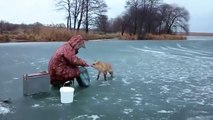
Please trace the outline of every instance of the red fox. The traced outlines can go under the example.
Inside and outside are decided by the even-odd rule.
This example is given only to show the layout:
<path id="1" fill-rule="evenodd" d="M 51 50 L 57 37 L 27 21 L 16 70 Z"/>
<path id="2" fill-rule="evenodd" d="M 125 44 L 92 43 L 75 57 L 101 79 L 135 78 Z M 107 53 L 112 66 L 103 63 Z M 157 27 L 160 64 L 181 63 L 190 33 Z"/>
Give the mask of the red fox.
<path id="1" fill-rule="evenodd" d="M 106 79 L 107 71 L 110 75 L 111 74 L 112 79 L 113 77 L 113 72 L 112 65 L 111 64 L 98 61 L 95 61 L 91 66 L 97 70 L 98 70 L 98 72 L 97 81 L 99 79 L 100 73 L 103 73 L 104 77 L 105 81 Z"/>

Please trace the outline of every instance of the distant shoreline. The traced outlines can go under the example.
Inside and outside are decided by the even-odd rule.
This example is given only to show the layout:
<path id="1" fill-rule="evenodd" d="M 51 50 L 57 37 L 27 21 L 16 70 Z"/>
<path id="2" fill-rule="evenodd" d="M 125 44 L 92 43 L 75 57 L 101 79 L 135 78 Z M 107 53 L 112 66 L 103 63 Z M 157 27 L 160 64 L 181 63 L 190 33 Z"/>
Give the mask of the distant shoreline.
<path id="1" fill-rule="evenodd" d="M 213 33 L 209 33 L 199 32 L 189 32 L 188 34 L 182 33 L 180 33 L 180 35 L 193 36 L 213 36 Z"/>
<path id="2" fill-rule="evenodd" d="M 136 39 L 132 38 L 134 39 L 131 38 L 136 36 L 123 36 L 116 34 L 118 35 L 113 34 L 112 37 L 109 33 L 106 38 L 106 36 L 99 36 L 99 38 L 93 39 L 90 38 L 89 41 L 99 41 L 116 40 L 133 41 L 137 40 L 141 41 L 150 40 L 172 40 L 170 41 L 175 40 L 193 40 L 191 39 L 187 39 L 191 37 L 195 37 L 197 36 L 198 38 L 207 37 L 212 37 L 212 41 L 213 39 L 213 33 L 188 33 L 190 34 L 185 35 L 187 34 L 170 35 L 165 34 L 159 35 L 147 34 L 146 38 L 142 39 Z M 21 39 L 23 40 L 16 39 L 12 39 L 7 41 L 1 40 L 0 39 L 0 43 L 11 43 L 28 42 L 65 42 L 68 40 L 52 40 L 54 41 L 48 40 L 33 40 Z M 211 40 L 210 38 L 209 40 Z"/>

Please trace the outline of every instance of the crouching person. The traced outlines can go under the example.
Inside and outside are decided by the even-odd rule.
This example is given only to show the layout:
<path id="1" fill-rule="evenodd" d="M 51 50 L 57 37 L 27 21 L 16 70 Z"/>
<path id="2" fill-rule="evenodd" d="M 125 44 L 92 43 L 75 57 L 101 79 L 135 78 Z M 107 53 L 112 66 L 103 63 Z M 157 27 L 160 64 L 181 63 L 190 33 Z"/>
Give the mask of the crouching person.
<path id="1" fill-rule="evenodd" d="M 53 86 L 58 87 L 59 87 L 63 86 L 65 82 L 69 81 L 74 82 L 74 80 L 76 77 L 79 83 L 80 77 L 79 77 L 81 73 L 81 72 L 79 68 L 80 66 L 84 67 L 88 67 L 89 65 L 83 60 L 77 57 L 76 54 L 77 54 L 79 49 L 83 47 L 84 48 L 85 48 L 84 39 L 82 36 L 78 35 L 71 37 L 67 42 L 58 48 L 51 58 L 48 65 L 48 71 L 50 75 L 50 82 Z"/>

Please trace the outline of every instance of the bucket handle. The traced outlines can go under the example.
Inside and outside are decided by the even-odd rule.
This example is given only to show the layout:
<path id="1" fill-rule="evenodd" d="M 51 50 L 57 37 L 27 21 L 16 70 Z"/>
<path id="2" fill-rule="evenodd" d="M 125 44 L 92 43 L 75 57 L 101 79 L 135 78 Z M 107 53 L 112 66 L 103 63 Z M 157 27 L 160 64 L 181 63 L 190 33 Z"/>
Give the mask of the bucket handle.
<path id="1" fill-rule="evenodd" d="M 64 85 L 70 83 L 70 81 L 66 81 L 63 85 L 64 88 Z"/>

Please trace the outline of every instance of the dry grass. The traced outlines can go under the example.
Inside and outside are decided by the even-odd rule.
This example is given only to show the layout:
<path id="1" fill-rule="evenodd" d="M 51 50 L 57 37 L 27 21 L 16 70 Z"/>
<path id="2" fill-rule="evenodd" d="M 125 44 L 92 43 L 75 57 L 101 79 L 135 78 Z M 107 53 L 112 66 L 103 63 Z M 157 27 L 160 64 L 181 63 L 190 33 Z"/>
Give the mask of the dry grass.
<path id="1" fill-rule="evenodd" d="M 167 34 L 155 35 L 150 33 L 145 35 L 145 36 L 141 38 L 137 35 L 131 35 L 127 33 L 122 34 L 124 35 L 120 35 L 119 39 L 126 40 L 140 40 L 138 39 L 147 40 L 185 40 L 186 38 L 185 36 L 181 35 L 171 35 Z"/>
<path id="2" fill-rule="evenodd" d="M 149 33 L 148 35 L 147 33 L 143 39 L 150 40 L 183 40 L 187 39 L 185 36 L 181 35 L 174 35 L 166 34 L 156 35 Z"/>
<path id="3" fill-rule="evenodd" d="M 88 40 L 105 39 L 110 39 L 115 38 L 119 36 L 120 35 L 115 33 L 113 34 L 105 34 L 89 32 L 87 35 L 84 31 L 72 31 L 65 28 L 47 27 L 42 27 L 35 32 L 35 30 L 19 30 L 21 29 L 8 33 L 10 34 L 0 34 L 0 42 L 21 41 L 41 41 L 39 42 L 46 41 L 66 41 L 71 37 L 74 35 L 75 35 L 79 34 L 83 36 Z"/>
<path id="4" fill-rule="evenodd" d="M 46 27 L 42 29 L 41 29 L 38 36 L 39 36 L 38 39 L 35 40 L 40 41 L 65 41 L 70 38 L 70 37 L 74 35 L 73 32 L 67 29 L 63 28 L 52 28 Z"/>
<path id="5" fill-rule="evenodd" d="M 1 35 L 0 33 L 0 42 L 9 42 L 10 40 L 9 35 L 5 34 Z"/>
<path id="6" fill-rule="evenodd" d="M 84 32 L 82 33 L 78 33 L 80 34 L 86 38 L 87 40 L 91 40 L 104 39 L 111 39 L 118 38 L 119 37 L 119 33 L 105 33 L 107 34 L 99 33 L 93 33 L 85 34 Z"/>
<path id="7" fill-rule="evenodd" d="M 106 33 L 108 34 L 103 33 L 99 33 L 90 31 L 87 35 L 85 32 L 86 31 L 72 31 L 65 28 L 49 27 L 45 27 L 47 26 L 43 27 L 42 27 L 34 29 L 28 29 L 26 30 L 20 29 L 2 34 L 0 34 L 0 42 L 5 42 L 22 41 L 20 42 L 26 41 L 41 41 L 39 42 L 46 41 L 66 41 L 71 37 L 74 35 L 80 34 L 81 35 L 88 40 L 107 39 L 111 39 L 116 38 L 124 40 L 137 40 L 139 39 L 138 35 L 132 35 L 125 33 L 122 35 L 119 33 Z M 141 39 L 150 40 L 183 40 L 187 38 L 182 35 L 170 35 L 166 34 L 158 35 L 151 34 L 147 34 Z"/>
<path id="8" fill-rule="evenodd" d="M 119 39 L 124 40 L 138 40 L 138 35 L 131 35 L 127 33 L 123 33 L 123 35 L 121 34 L 119 35 Z"/>

